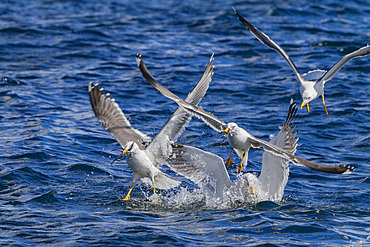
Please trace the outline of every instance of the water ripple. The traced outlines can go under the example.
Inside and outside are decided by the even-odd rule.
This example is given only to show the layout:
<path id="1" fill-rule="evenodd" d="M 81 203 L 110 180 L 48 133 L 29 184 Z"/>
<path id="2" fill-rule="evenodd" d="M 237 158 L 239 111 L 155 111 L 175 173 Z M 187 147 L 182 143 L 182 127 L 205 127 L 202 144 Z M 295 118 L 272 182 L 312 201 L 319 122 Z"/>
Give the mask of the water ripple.
<path id="1" fill-rule="evenodd" d="M 351 61 L 324 87 L 329 116 L 325 116 L 320 100 L 310 103 L 311 114 L 301 111 L 296 123 L 300 133 L 297 155 L 325 164 L 332 163 L 355 166 L 355 173 L 342 176 L 323 174 L 301 167 L 291 165 L 289 180 L 282 203 L 262 202 L 255 205 L 238 202 L 220 206 L 194 185 L 181 177 L 181 189 L 160 192 L 162 200 L 153 202 L 151 186 L 138 183 L 133 190 L 131 202 L 122 201 L 132 183 L 132 172 L 125 162 L 111 163 L 118 153 L 111 150 L 121 147 L 99 124 L 91 110 L 87 90 L 89 81 L 97 82 L 114 97 L 134 127 L 153 137 L 159 132 L 177 106 L 163 97 L 144 81 L 136 66 L 135 55 L 141 53 L 153 76 L 174 92 L 184 98 L 200 77 L 211 55 L 215 53 L 215 73 L 210 88 L 200 104 L 226 122 L 235 121 L 258 137 L 267 140 L 284 121 L 288 103 L 292 97 L 300 103 L 299 86 L 294 75 L 280 55 L 260 43 L 242 26 L 233 13 L 232 6 L 284 48 L 302 73 L 315 69 L 327 69 L 344 55 L 369 43 L 368 2 L 360 0 L 343 2 L 331 1 L 264 1 L 259 3 L 248 1 L 194 1 L 190 2 L 166 1 L 133 2 L 121 1 L 23 1 L 0 2 L 0 89 L 1 152 L 0 183 L 1 245 L 18 246 L 52 245 L 79 246 L 94 245 L 115 246 L 129 243 L 134 246 L 151 245 L 181 246 L 208 245 L 270 245 L 278 246 L 297 245 L 332 246 L 369 244 L 369 152 L 369 58 L 359 58 Z M 227 158 L 229 147 L 201 121 L 194 119 L 179 139 L 181 143 L 195 146 Z M 249 155 L 248 172 L 260 171 L 261 151 L 253 150 Z M 235 180 L 237 163 L 229 167 L 230 176 Z M 165 172 L 176 176 L 168 167 L 162 166 Z"/>

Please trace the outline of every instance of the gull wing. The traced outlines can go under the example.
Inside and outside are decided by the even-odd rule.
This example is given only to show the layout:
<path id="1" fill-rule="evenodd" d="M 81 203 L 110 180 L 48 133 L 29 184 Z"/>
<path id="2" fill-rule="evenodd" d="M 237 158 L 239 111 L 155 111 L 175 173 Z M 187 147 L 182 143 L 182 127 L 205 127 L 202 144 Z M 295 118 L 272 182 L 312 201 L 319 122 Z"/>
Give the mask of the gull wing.
<path id="1" fill-rule="evenodd" d="M 275 145 L 265 141 L 252 136 L 253 137 L 250 137 L 252 145 L 255 148 L 263 147 L 266 151 L 270 152 L 275 155 L 285 158 L 294 163 L 298 165 L 302 165 L 321 172 L 332 173 L 337 174 L 341 174 L 352 171 L 355 169 L 351 166 L 337 165 L 323 165 L 310 161 L 303 159 L 291 154 Z"/>
<path id="2" fill-rule="evenodd" d="M 185 101 L 192 105 L 198 105 L 201 100 L 204 96 L 205 95 L 214 74 L 213 70 L 214 68 L 213 64 L 214 60 L 214 54 L 212 54 L 207 67 L 199 81 L 195 87 L 188 95 Z M 145 69 L 145 64 L 144 67 Z"/>
<path id="3" fill-rule="evenodd" d="M 310 161 L 295 156 L 291 150 L 286 150 L 272 143 L 267 142 L 251 135 L 250 140 L 252 147 L 256 148 L 263 147 L 265 151 L 267 151 L 276 156 L 284 158 L 298 165 L 302 165 L 318 171 L 328 173 L 341 174 L 355 170 L 353 166 L 336 165 L 323 165 Z M 295 151 L 296 146 L 293 145 L 294 151 Z"/>
<path id="4" fill-rule="evenodd" d="M 284 50 L 266 35 L 251 24 L 244 18 L 233 8 L 235 13 L 236 14 L 238 18 L 249 31 L 262 43 L 273 49 L 279 53 L 288 63 L 297 77 L 300 82 L 304 80 L 302 76 L 293 62 Z"/>
<path id="5" fill-rule="evenodd" d="M 267 193 L 268 200 L 276 201 L 280 201 L 284 193 L 284 189 L 288 180 L 289 172 L 288 160 L 274 155 L 269 152 L 265 151 L 262 157 L 262 165 L 261 172 L 259 178 L 263 191 Z M 288 115 L 284 124 L 281 128 L 277 136 L 272 138 L 269 143 L 273 144 L 279 147 L 292 154 L 294 154 L 296 150 L 298 138 L 296 138 L 297 132 L 293 133 L 294 129 L 290 126 L 296 117 L 297 108 L 295 102 L 291 102 L 289 108 Z"/>
<path id="6" fill-rule="evenodd" d="M 222 158 L 212 153 L 204 151 L 200 149 L 175 143 L 173 146 L 173 152 L 167 161 L 172 170 L 192 181 L 201 188 L 206 189 L 210 196 L 216 196 L 222 198 L 224 190 L 230 188 L 233 184 L 227 172 Z"/>
<path id="7" fill-rule="evenodd" d="M 315 89 L 317 87 L 321 88 L 324 83 L 332 78 L 348 61 L 354 58 L 359 57 L 366 56 L 370 55 L 370 45 L 365 46 L 355 51 L 344 56 L 336 63 L 319 79 L 315 85 Z"/>
<path id="8" fill-rule="evenodd" d="M 91 82 L 89 85 L 89 92 L 91 105 L 93 110 L 101 125 L 106 128 L 109 133 L 112 134 L 121 145 L 123 147 L 125 147 L 126 143 L 130 141 L 133 141 L 137 143 L 141 149 L 144 149 L 147 143 L 151 142 L 151 138 L 139 131 L 133 128 L 120 108 L 113 98 L 111 98 L 109 94 L 105 94 L 104 89 L 99 89 L 99 85 L 93 85 Z"/>
<path id="9" fill-rule="evenodd" d="M 312 81 L 314 83 L 324 76 L 327 71 L 326 70 L 322 70 L 318 69 L 316 70 L 310 71 L 306 73 L 305 72 L 302 76 L 308 81 Z"/>
<path id="10" fill-rule="evenodd" d="M 179 107 L 167 122 L 166 124 L 150 144 L 147 149 L 148 150 L 147 154 L 152 160 L 157 165 L 164 162 L 169 156 L 172 150 L 171 149 L 170 141 L 175 142 L 180 135 L 191 120 L 191 114 L 185 110 L 183 108 Z M 197 105 L 201 100 L 206 93 L 209 87 L 213 74 L 213 63 L 214 59 L 212 55 L 206 68 L 202 76 L 195 87 L 189 94 L 185 100 L 187 102 L 192 105 Z M 137 54 L 136 58 L 139 68 L 143 75 L 148 81 L 152 81 L 157 82 L 146 67 L 144 63 L 140 54 Z"/>
<path id="11" fill-rule="evenodd" d="M 190 102 L 193 97 L 191 93 L 185 101 L 160 84 L 161 83 L 157 82 L 147 69 L 140 56 L 139 55 L 138 60 L 139 67 L 143 75 L 148 82 L 163 95 L 168 98 L 174 101 L 180 106 L 197 117 L 201 119 L 212 128 L 217 131 L 221 131 L 226 124 L 211 113 L 204 111 L 202 107 L 198 107 L 190 103 Z M 191 96 L 189 100 L 189 96 Z"/>

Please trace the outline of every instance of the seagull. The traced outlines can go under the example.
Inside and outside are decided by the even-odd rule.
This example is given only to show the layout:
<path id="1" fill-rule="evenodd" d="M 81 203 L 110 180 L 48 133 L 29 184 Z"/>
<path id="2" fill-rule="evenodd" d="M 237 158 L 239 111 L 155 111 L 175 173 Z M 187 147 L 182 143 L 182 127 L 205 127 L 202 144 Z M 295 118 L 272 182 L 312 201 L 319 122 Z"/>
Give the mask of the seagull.
<path id="1" fill-rule="evenodd" d="M 326 115 L 329 115 L 325 104 L 324 95 L 324 86 L 325 82 L 329 80 L 350 60 L 357 57 L 367 56 L 370 55 L 370 45 L 365 46 L 359 49 L 344 56 L 337 62 L 327 71 L 323 70 L 314 70 L 304 74 L 300 74 L 297 68 L 285 51 L 265 34 L 259 30 L 251 24 L 244 18 L 233 8 L 238 18 L 249 31 L 262 43 L 273 49 L 279 53 L 288 63 L 297 77 L 300 84 L 300 92 L 303 101 L 301 105 L 301 110 L 306 104 L 307 112 L 309 112 L 309 107 L 308 103 L 317 98 L 321 95 Z"/>
<path id="2" fill-rule="evenodd" d="M 156 89 L 163 95 L 168 98 L 171 99 L 188 112 L 202 120 L 214 130 L 227 136 L 228 142 L 232 148 L 228 160 L 228 162 L 234 149 L 242 159 L 238 171 L 239 174 L 242 169 L 242 165 L 247 163 L 247 155 L 250 147 L 257 148 L 261 147 L 265 150 L 277 156 L 287 159 L 296 164 L 306 166 L 312 169 L 324 172 L 331 173 L 340 174 L 354 170 L 353 166 L 333 165 L 323 165 L 297 157 L 277 146 L 273 144 L 255 137 L 239 126 L 235 123 L 232 122 L 227 124 L 211 113 L 206 111 L 200 106 L 195 106 L 188 103 L 180 98 L 155 80 L 146 67 L 141 57 L 138 60 L 139 67 L 145 79 Z"/>
<path id="3" fill-rule="evenodd" d="M 284 193 L 284 189 L 287 183 L 289 174 L 289 161 L 284 158 L 278 157 L 266 151 L 262 154 L 262 166 L 260 174 L 258 177 L 251 173 L 247 173 L 237 177 L 235 181 L 231 181 L 222 158 L 215 154 L 193 147 L 177 144 L 176 148 L 167 161 L 172 170 L 192 181 L 210 196 L 218 198 L 222 200 L 228 197 L 232 199 L 232 197 L 239 198 L 243 196 L 244 198 L 252 196 L 252 198 L 258 201 L 267 200 L 277 202 L 281 201 Z M 277 136 L 272 137 L 269 143 L 273 144 L 292 154 L 296 152 L 298 138 L 297 137 L 298 131 L 294 132 L 295 126 L 292 127 L 292 122 L 296 119 L 297 107 L 295 102 L 291 101 L 287 117 Z"/>
<path id="4" fill-rule="evenodd" d="M 190 121 L 192 116 L 186 111 L 180 107 L 173 114 L 166 124 L 153 140 L 143 133 L 133 128 L 116 102 L 97 85 L 90 83 L 89 88 L 90 101 L 95 115 L 99 120 L 101 125 L 111 134 L 112 134 L 124 149 L 121 156 L 126 158 L 127 163 L 134 173 L 132 185 L 126 196 L 123 200 L 130 200 L 130 194 L 137 179 L 142 179 L 145 183 L 150 181 L 153 187 L 153 192 L 155 195 L 155 188 L 164 189 L 170 189 L 178 186 L 180 182 L 170 177 L 159 170 L 158 165 L 163 163 L 171 154 L 173 144 Z M 196 106 L 204 96 L 208 88 L 213 76 L 213 54 L 207 67 L 199 81 L 195 87 L 189 94 L 185 100 L 188 104 Z"/>

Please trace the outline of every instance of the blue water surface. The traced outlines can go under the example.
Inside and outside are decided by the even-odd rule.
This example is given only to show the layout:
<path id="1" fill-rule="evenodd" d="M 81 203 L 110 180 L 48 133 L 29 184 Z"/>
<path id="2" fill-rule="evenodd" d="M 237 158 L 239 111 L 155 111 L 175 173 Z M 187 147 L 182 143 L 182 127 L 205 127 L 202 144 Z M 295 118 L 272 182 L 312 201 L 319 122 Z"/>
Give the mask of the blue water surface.
<path id="1" fill-rule="evenodd" d="M 278 54 L 255 39 L 236 18 L 232 6 L 285 49 L 302 73 L 315 69 L 328 69 L 344 55 L 370 43 L 370 4 L 366 1 L 307 1 L 301 0 L 269 1 L 131 1 L 97 0 L 53 1 L 40 0 L 8 1 L 0 2 L 0 121 L 1 125 L 0 150 L 0 246 L 136 246 L 149 245 L 172 246 L 230 246 L 234 245 L 315 246 L 370 245 L 369 169 L 370 121 L 370 57 L 357 58 L 349 62 L 325 87 L 326 103 L 330 114 L 326 116 L 320 98 L 310 103 L 311 114 L 302 109 L 296 122 L 300 140 L 296 155 L 324 164 L 339 164 L 355 166 L 355 173 L 342 175 L 320 173 L 304 167 L 292 165 L 283 201 L 279 203 L 265 202 L 222 207 L 206 203 L 193 184 L 183 178 L 181 187 L 171 191 L 158 191 L 165 199 L 160 203 L 151 203 L 151 186 L 138 183 L 131 194 L 132 201 L 122 202 L 132 182 L 132 172 L 125 162 L 110 164 L 119 153 L 110 150 L 120 147 L 115 139 L 100 126 L 91 109 L 88 93 L 88 82 L 97 82 L 114 97 L 134 127 L 153 137 L 163 126 L 177 106 L 161 95 L 143 79 L 136 65 L 135 54 L 140 53 L 154 77 L 175 93 L 184 98 L 200 77 L 212 53 L 216 56 L 213 81 L 201 105 L 226 122 L 236 122 L 259 138 L 268 140 L 270 135 L 278 132 L 278 126 L 283 124 L 291 97 L 300 104 L 299 84 L 285 60 Z M 230 148 L 216 132 L 197 119 L 193 120 L 178 141 L 215 153 L 226 159 Z M 259 172 L 261 164 L 261 150 L 251 150 L 245 172 Z M 239 158 L 233 154 L 234 163 L 228 169 L 231 177 L 235 179 Z M 166 173 L 176 176 L 168 167 L 162 166 Z"/>

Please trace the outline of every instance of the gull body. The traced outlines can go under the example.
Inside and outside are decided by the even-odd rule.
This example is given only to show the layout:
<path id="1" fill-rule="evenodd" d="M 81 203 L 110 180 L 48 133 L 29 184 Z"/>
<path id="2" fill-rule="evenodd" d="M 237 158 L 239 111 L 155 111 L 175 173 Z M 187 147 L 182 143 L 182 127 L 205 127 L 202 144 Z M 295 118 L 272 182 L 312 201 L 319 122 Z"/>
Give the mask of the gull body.
<path id="1" fill-rule="evenodd" d="M 227 134 L 227 139 L 229 144 L 232 148 L 232 150 L 235 150 L 238 155 L 242 160 L 241 161 L 241 165 L 239 168 L 238 173 L 240 173 L 241 172 L 242 164 L 247 164 L 248 158 L 248 154 L 249 150 L 252 145 L 251 140 L 252 135 L 246 131 L 242 128 L 241 128 L 235 123 L 232 122 L 227 124 L 227 128 L 225 131 Z M 228 166 L 231 162 L 231 158 L 230 155 L 227 164 Z M 232 151 L 230 154 L 231 155 Z"/>
<path id="2" fill-rule="evenodd" d="M 315 170 L 330 173 L 335 173 L 339 174 L 351 171 L 354 167 L 339 165 L 323 165 L 297 157 L 273 144 L 255 137 L 246 131 L 238 128 L 234 123 L 227 124 L 211 113 L 206 111 L 201 107 L 192 105 L 183 100 L 155 80 L 140 57 L 139 66 L 140 70 L 147 81 L 164 96 L 174 101 L 185 110 L 204 121 L 209 126 L 218 132 L 225 134 L 229 140 L 232 148 L 232 153 L 234 144 L 239 156 L 242 154 L 242 160 L 237 173 L 241 172 L 242 165 L 250 147 L 257 148 L 263 148 L 274 155 L 287 159 L 296 164 L 305 166 Z M 229 125 L 231 127 L 235 126 L 235 130 L 237 130 L 240 135 L 235 134 L 232 128 L 228 129 Z M 229 158 L 225 164 L 230 164 L 230 160 L 231 152 Z"/>
<path id="3" fill-rule="evenodd" d="M 265 34 L 261 31 L 255 27 L 244 18 L 234 9 L 235 13 L 238 18 L 249 31 L 262 43 L 273 49 L 279 53 L 288 63 L 292 69 L 300 83 L 300 92 L 302 99 L 301 109 L 306 105 L 308 113 L 309 109 L 308 103 L 317 98 L 321 96 L 326 115 L 329 115 L 325 104 L 324 95 L 324 88 L 325 82 L 329 80 L 349 61 L 354 58 L 359 57 L 366 56 L 370 55 L 370 46 L 368 45 L 361 48 L 344 56 L 337 62 L 327 71 L 323 70 L 314 70 L 309 72 L 305 74 L 301 74 L 296 66 L 284 50 L 272 40 Z"/>
<path id="4" fill-rule="evenodd" d="M 173 144 L 191 120 L 191 115 L 180 107 L 175 112 L 167 122 L 166 124 L 153 140 L 141 132 L 133 128 L 116 102 L 97 85 L 90 83 L 89 88 L 90 101 L 95 115 L 99 120 L 102 126 L 104 127 L 114 136 L 124 149 L 121 156 L 126 158 L 127 163 L 133 172 L 133 180 L 132 185 L 124 200 L 129 200 L 131 192 L 134 186 L 135 182 L 139 179 L 152 184 L 154 194 L 155 188 L 164 189 L 170 189 L 178 186 L 180 182 L 170 177 L 159 170 L 158 166 L 163 163 L 171 154 L 173 150 Z M 185 101 L 192 105 L 197 105 L 205 94 L 212 79 L 213 73 L 213 56 L 212 56 L 205 71 L 194 89 L 190 92 Z"/>
<path id="5" fill-rule="evenodd" d="M 126 153 L 126 159 L 127 163 L 132 170 L 134 175 L 132 185 L 127 195 L 123 200 L 130 200 L 130 195 L 135 183 L 139 179 L 146 181 L 148 178 L 153 187 L 153 193 L 156 194 L 156 187 L 160 189 L 169 189 L 179 186 L 180 182 L 170 177 L 162 172 L 157 168 L 157 164 L 149 158 L 153 154 L 148 154 L 146 150 L 141 150 L 138 145 L 134 141 L 129 141 L 126 146 L 122 153 L 123 158 Z"/>
<path id="6" fill-rule="evenodd" d="M 247 152 L 250 148 L 252 144 L 250 141 L 250 137 L 252 137 L 248 132 L 241 128 L 235 123 L 232 122 L 227 124 L 228 129 L 229 129 L 227 137 L 229 143 L 234 149 L 238 149 L 242 151 L 246 151 Z"/>
<path id="7" fill-rule="evenodd" d="M 152 182 L 154 179 L 160 172 L 160 171 L 156 166 L 156 164 L 154 164 L 146 153 L 145 150 L 141 150 L 138 145 L 134 142 L 129 142 L 126 146 L 125 150 L 126 158 L 127 163 L 132 170 L 134 174 L 135 179 L 149 178 Z"/>

